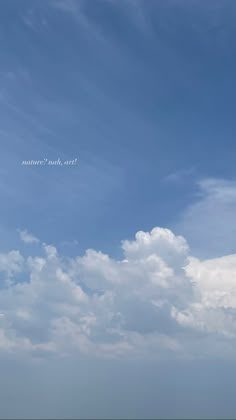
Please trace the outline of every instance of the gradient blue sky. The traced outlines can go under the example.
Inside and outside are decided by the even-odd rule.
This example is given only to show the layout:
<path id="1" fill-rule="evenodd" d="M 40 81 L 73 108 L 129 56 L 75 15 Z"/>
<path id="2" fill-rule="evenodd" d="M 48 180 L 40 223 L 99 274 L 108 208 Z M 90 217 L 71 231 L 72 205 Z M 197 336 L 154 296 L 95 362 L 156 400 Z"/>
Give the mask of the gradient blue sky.
<path id="1" fill-rule="evenodd" d="M 235 163 L 236 39 L 236 4 L 233 0 L 0 0 L 0 275 L 0 364 L 2 372 L 0 380 L 0 417 L 89 418 L 234 418 L 236 407 L 233 391 L 235 387 L 236 303 L 236 167 Z M 23 160 L 58 160 L 78 160 L 73 166 L 23 166 Z M 138 231 L 151 232 L 136 235 Z"/>
<path id="2" fill-rule="evenodd" d="M 174 227 L 185 208 L 195 201 L 198 190 L 196 180 L 203 178 L 231 178 L 235 176 L 234 136 L 236 123 L 234 118 L 236 61 L 234 51 L 235 30 L 234 20 L 236 9 L 234 1 L 116 1 L 13 1 L 1 1 L 1 17 L 0 36 L 1 48 L 0 91 L 1 145 L 1 229 L 5 243 L 9 242 L 16 228 L 27 228 L 45 241 L 56 243 L 78 240 L 80 248 L 94 247 L 114 253 L 121 239 L 132 236 L 139 229 L 149 230 L 154 226 Z M 77 168 L 21 168 L 23 159 L 57 159 L 58 157 L 68 159 L 79 158 Z"/>

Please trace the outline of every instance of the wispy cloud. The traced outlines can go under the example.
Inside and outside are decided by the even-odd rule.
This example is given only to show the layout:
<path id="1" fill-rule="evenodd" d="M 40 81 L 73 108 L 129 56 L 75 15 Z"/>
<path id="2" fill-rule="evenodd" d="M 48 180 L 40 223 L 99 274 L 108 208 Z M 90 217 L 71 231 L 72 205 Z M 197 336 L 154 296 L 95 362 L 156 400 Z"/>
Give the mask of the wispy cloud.
<path id="1" fill-rule="evenodd" d="M 182 183 L 187 180 L 187 182 L 190 178 L 192 179 L 194 175 L 196 170 L 195 167 L 190 167 L 192 168 L 186 168 L 178 170 L 169 174 L 162 179 L 163 184 L 164 183 L 171 184 L 177 184 Z"/>
<path id="2" fill-rule="evenodd" d="M 195 201 L 186 208 L 175 228 L 185 236 L 190 243 L 192 248 L 201 256 L 220 256 L 226 254 L 230 254 L 236 251 L 235 243 L 236 227 L 236 181 L 207 178 L 198 182 L 198 188 L 196 194 Z"/>
<path id="3" fill-rule="evenodd" d="M 39 243 L 39 239 L 30 233 L 26 230 L 18 230 L 20 237 L 20 238 L 24 243 L 28 244 Z"/>

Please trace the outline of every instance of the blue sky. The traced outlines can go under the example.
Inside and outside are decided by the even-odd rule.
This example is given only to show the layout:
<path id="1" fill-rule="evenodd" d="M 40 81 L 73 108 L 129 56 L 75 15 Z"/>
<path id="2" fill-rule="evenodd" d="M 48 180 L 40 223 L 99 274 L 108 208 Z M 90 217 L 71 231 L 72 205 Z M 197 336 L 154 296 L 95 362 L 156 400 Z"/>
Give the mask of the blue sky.
<path id="1" fill-rule="evenodd" d="M 0 269 L 0 366 L 4 366 L 4 379 L 0 380 L 2 418 L 23 417 L 92 417 L 153 418 L 216 418 L 233 417 L 236 409 L 232 391 L 235 387 L 236 295 L 236 216 L 235 121 L 236 73 L 235 29 L 236 6 L 235 1 L 159 0 L 2 0 L 0 4 Z M 45 165 L 22 165 L 22 161 L 45 161 Z M 60 166 L 48 164 L 59 159 L 64 163 Z M 43 386 L 44 382 L 51 383 L 47 394 Z M 76 159 L 76 164 L 64 165 L 65 161 Z M 19 382 L 24 374 L 25 386 L 21 389 Z M 80 388 L 80 400 L 73 389 Z M 27 393 L 33 401 L 28 404 Z"/>
<path id="2" fill-rule="evenodd" d="M 1 2 L 1 139 L 2 143 L 1 166 L 1 223 L 7 237 L 18 227 L 26 227 L 46 241 L 57 243 L 78 239 L 82 250 L 92 246 L 113 253 L 124 237 L 130 237 L 139 229 L 148 230 L 157 225 L 172 227 L 185 208 L 196 199 L 197 188 L 196 181 L 200 178 L 233 178 L 235 173 L 234 150 L 235 117 L 233 112 L 235 97 L 234 17 L 235 7 L 233 2 L 152 2 L 125 1 L 65 2 L 42 1 Z M 69 159 L 77 158 L 79 163 L 76 168 L 21 168 L 23 159 L 55 159 L 59 157 Z M 165 182 L 173 174 L 179 174 L 179 182 Z"/>

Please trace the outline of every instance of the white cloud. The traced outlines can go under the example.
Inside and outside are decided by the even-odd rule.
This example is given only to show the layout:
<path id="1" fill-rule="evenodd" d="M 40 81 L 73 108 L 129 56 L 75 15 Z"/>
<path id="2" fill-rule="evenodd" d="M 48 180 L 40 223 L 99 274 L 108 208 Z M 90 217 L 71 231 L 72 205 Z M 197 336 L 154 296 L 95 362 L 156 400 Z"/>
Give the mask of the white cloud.
<path id="1" fill-rule="evenodd" d="M 13 250 L 8 253 L 1 253 L 0 256 L 0 272 L 5 272 L 8 276 L 12 276 L 13 274 L 21 271 L 23 267 L 24 259 L 20 252 L 16 250 Z"/>
<path id="2" fill-rule="evenodd" d="M 176 232 L 181 232 L 188 241 L 192 250 L 197 256 L 210 258 L 235 253 L 236 251 L 235 243 L 236 229 L 236 182 L 217 179 L 204 179 L 197 184 L 198 188 L 196 192 L 196 201 L 187 208 L 183 213 L 180 220 L 175 226 Z"/>
<path id="3" fill-rule="evenodd" d="M 195 300 L 187 306 L 184 310 L 179 312 L 174 309 L 172 313 L 179 323 L 186 326 L 210 333 L 216 333 L 219 335 L 223 335 L 229 338 L 236 338 L 236 254 L 223 257 L 204 261 L 201 261 L 196 258 L 190 258 L 189 263 L 185 268 L 186 274 L 192 283 L 195 294 Z"/>
<path id="4" fill-rule="evenodd" d="M 27 244 L 38 243 L 39 243 L 39 239 L 30 233 L 26 230 L 18 230 L 20 237 L 23 242 Z"/>
<path id="5" fill-rule="evenodd" d="M 124 251 L 125 256 L 129 259 L 139 259 L 148 256 L 153 255 L 157 255 L 167 262 L 171 264 L 171 265 L 175 263 L 180 259 L 183 264 L 188 252 L 188 246 L 184 238 L 180 236 L 175 236 L 169 229 L 165 229 L 156 227 L 150 233 L 141 231 L 136 233 L 134 241 L 123 241 L 122 247 Z"/>
<path id="6" fill-rule="evenodd" d="M 112 259 L 108 255 L 90 249 L 83 255 L 71 259 L 60 256 L 54 246 L 43 244 L 41 256 L 28 256 L 25 261 L 18 250 L 0 255 L 0 270 L 12 275 L 12 282 L 4 283 L 0 291 L 0 311 L 4 316 L 0 318 L 0 350 L 5 351 L 25 351 L 37 354 L 55 353 L 60 354 L 69 354 L 73 352 L 81 352 L 102 357 L 167 357 L 171 355 L 179 357 L 191 357 L 208 356 L 217 353 L 221 355 L 232 353 L 236 338 L 236 255 L 202 261 L 191 256 L 188 245 L 183 237 L 174 235 L 169 229 L 155 228 L 150 232 L 138 232 L 133 241 L 127 240 L 122 242 L 124 258 L 120 260 Z M 20 282 L 13 274 L 21 272 Z"/>

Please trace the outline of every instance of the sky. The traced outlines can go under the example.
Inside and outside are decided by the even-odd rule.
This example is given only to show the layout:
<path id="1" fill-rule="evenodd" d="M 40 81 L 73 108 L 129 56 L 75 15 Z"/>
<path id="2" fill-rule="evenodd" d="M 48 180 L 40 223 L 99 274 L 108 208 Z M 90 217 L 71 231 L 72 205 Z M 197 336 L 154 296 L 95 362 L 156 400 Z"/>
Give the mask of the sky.
<path id="1" fill-rule="evenodd" d="M 236 4 L 233 0 L 26 0 L 1 0 L 0 5 L 0 368 L 0 418 L 234 418 L 236 407 L 234 391 L 236 384 L 236 203 L 235 134 L 236 60 L 235 39 Z"/>

